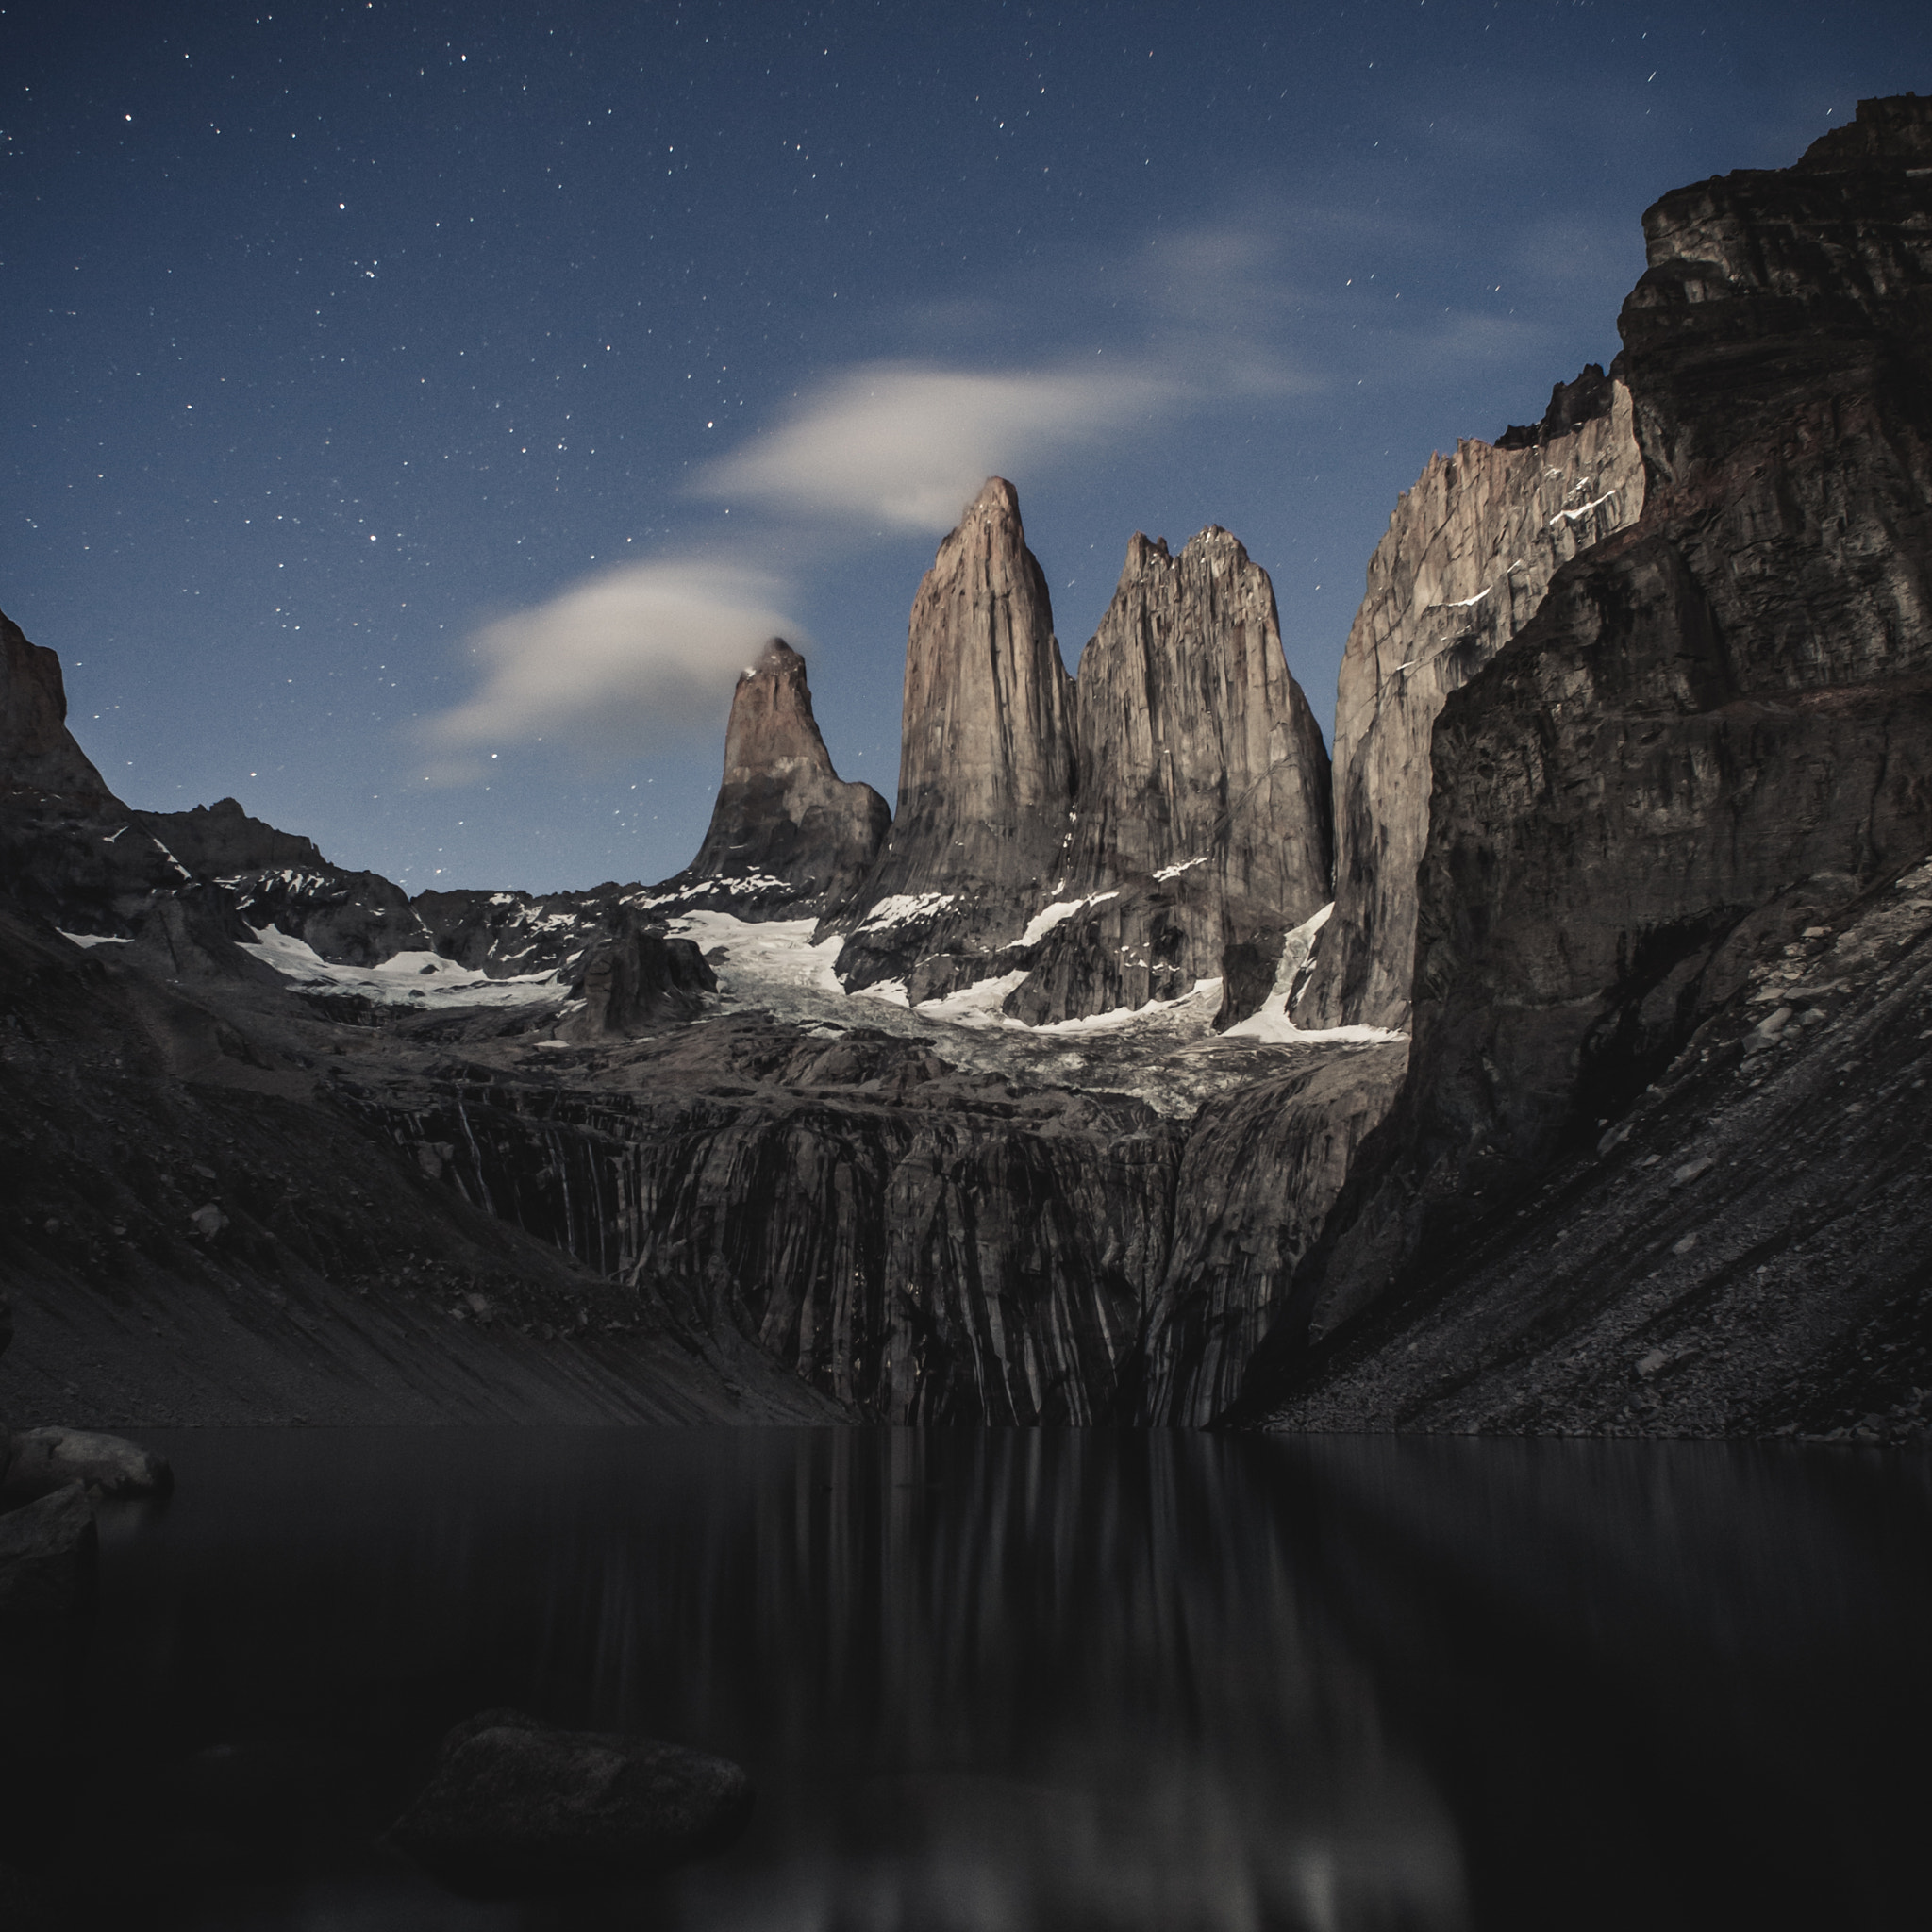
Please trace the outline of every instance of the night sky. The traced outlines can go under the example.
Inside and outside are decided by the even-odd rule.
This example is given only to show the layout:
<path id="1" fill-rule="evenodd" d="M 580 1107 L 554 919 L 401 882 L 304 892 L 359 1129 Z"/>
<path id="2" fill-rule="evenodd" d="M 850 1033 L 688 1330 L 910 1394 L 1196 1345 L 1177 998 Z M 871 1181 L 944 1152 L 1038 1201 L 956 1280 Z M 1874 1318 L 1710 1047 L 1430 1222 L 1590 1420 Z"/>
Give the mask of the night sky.
<path id="1" fill-rule="evenodd" d="M 1347 6 L 698 5 L 36 5 L 0 8 L 0 294 L 5 319 L 0 607 L 64 660 L 75 733 L 125 800 L 168 810 L 234 793 L 252 811 L 406 884 L 565 887 L 666 876 L 691 858 L 711 808 L 732 676 L 773 629 L 806 650 L 820 720 L 841 774 L 893 791 L 907 609 L 938 540 L 989 472 L 1014 479 L 1070 668 L 1104 609 L 1135 528 L 1179 542 L 1210 521 L 1231 528 L 1274 577 L 1291 665 L 1324 722 L 1369 554 L 1430 451 L 1540 415 L 1553 382 L 1615 354 L 1617 308 L 1642 267 L 1640 213 L 1664 190 L 1735 167 L 1785 165 L 1866 95 L 1932 88 L 1932 8 L 1887 5 L 1367 4 Z"/>

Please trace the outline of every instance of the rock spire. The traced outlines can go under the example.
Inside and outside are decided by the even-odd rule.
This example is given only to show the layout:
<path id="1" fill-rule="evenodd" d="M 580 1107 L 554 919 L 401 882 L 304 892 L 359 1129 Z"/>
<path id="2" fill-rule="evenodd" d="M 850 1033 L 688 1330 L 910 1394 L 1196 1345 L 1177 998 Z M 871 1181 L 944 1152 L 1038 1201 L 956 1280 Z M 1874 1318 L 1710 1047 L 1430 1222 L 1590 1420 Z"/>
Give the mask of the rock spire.
<path id="1" fill-rule="evenodd" d="M 1052 903 L 1071 908 L 1044 931 L 1029 979 L 1008 999 L 1008 1010 L 1035 1024 L 1179 996 L 1199 980 L 1221 976 L 1229 952 L 1266 961 L 1265 993 L 1284 934 L 1326 903 L 1329 878 L 1329 761 L 1318 725 L 1285 660 L 1272 583 L 1231 533 L 1209 525 L 1174 557 L 1163 540 L 1133 537 L 1114 598 L 1080 660 L 1076 691 L 1077 790 L 1071 836 Z"/>
<path id="2" fill-rule="evenodd" d="M 904 976 L 915 1001 L 983 976 L 986 955 L 1022 929 L 1033 907 L 1049 895 L 1067 844 L 1074 778 L 1072 682 L 1062 665 L 1044 575 L 1025 544 L 1017 491 L 997 476 L 989 480 L 939 550 L 915 596 L 909 622 L 897 813 L 879 863 L 836 924 L 850 934 L 838 968 L 851 985 Z"/>
<path id="3" fill-rule="evenodd" d="M 713 903 L 749 917 L 831 911 L 856 890 L 877 859 L 892 814 L 883 798 L 870 786 L 839 778 L 815 719 L 804 658 L 782 639 L 774 638 L 737 681 L 727 727 L 724 774 L 708 833 L 692 864 L 658 891 L 674 892 L 686 904 Z"/>

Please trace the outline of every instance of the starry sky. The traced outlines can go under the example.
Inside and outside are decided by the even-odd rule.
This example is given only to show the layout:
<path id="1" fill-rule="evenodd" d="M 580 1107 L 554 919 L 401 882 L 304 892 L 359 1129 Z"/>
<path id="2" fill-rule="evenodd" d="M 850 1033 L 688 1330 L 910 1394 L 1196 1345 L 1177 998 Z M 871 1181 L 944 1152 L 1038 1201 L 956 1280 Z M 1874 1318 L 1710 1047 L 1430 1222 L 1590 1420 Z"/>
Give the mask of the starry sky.
<path id="1" fill-rule="evenodd" d="M 667 876 L 692 856 L 711 808 L 732 678 L 762 636 L 780 631 L 806 652 L 820 721 L 841 773 L 893 792 L 907 609 L 937 542 L 987 473 L 1013 478 L 1070 669 L 1106 606 L 1135 529 L 1180 542 L 1210 521 L 1233 529 L 1274 580 L 1290 663 L 1324 722 L 1369 554 L 1430 452 L 1540 415 L 1553 383 L 1616 353 L 1616 310 L 1642 266 L 1641 211 L 1665 190 L 1736 167 L 1785 165 L 1866 95 L 1932 88 L 1932 16 L 1913 4 L 1621 5 L 1609 0 L 1367 0 L 1348 5 L 697 4 L 7 4 L 0 6 L 1 608 L 64 660 L 74 731 L 124 799 L 165 810 L 224 797 L 406 885 L 567 887 Z"/>

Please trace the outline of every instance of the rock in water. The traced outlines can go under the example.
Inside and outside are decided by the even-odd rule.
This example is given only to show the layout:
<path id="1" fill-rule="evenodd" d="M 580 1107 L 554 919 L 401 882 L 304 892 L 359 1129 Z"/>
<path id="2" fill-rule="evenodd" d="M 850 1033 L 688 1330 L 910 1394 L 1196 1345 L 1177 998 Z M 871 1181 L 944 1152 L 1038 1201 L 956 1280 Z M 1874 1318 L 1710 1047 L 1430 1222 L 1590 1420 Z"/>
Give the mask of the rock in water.
<path id="1" fill-rule="evenodd" d="M 1367 590 L 1347 641 L 1338 688 L 1335 733 L 1335 911 L 1318 944 L 1314 972 L 1295 1015 L 1304 1026 L 1407 1026 L 1415 953 L 1415 873 L 1428 831 L 1433 728 L 1444 703 L 1529 622 L 1562 563 L 1636 520 L 1643 506 L 1644 481 L 1628 390 L 1591 364 L 1573 384 L 1558 384 L 1541 425 L 1508 430 L 1494 445 L 1465 439 L 1452 457 L 1436 456 L 1398 505 L 1369 565 Z"/>
<path id="2" fill-rule="evenodd" d="M 1792 169 L 1737 173 L 1669 193 L 1644 216 L 1649 266 L 1621 314 L 1635 425 L 1650 484 L 1641 520 L 1559 571 L 1542 608 L 1506 651 L 1447 700 L 1435 728 L 1429 840 L 1418 877 L 1416 1002 L 1409 1076 L 1371 1166 L 1353 1178 L 1325 1237 L 1326 1257 L 1294 1291 L 1278 1364 L 1367 1307 L 1523 1188 L 1569 1144 L 1588 1145 L 1708 1016 L 1746 986 L 1754 956 L 1790 943 L 1932 847 L 1932 100 L 1860 102 L 1857 125 L 1823 137 Z"/>
<path id="3" fill-rule="evenodd" d="M 0 1517 L 0 1628 L 57 1623 L 74 1609 L 86 1586 L 95 1557 L 96 1533 L 92 1507 L 80 1482 L 71 1480 L 58 1489 Z"/>
<path id="4" fill-rule="evenodd" d="M 467 1720 L 445 1736 L 431 1781 L 391 1829 L 389 1839 L 457 1890 L 474 1896 L 505 1896 L 645 1877 L 726 1848 L 749 1818 L 754 1793 L 744 1771 L 727 1760 L 646 1738 L 564 1731 L 514 1710 L 492 1710 Z"/>
<path id="5" fill-rule="evenodd" d="M 1229 948 L 1257 948 L 1277 956 L 1283 935 L 1326 903 L 1329 878 L 1329 760 L 1316 722 L 1284 658 L 1272 583 L 1231 534 L 1210 525 L 1173 557 L 1164 541 L 1133 537 L 1114 598 L 1080 660 L 1076 692 L 1076 809 L 1054 902 L 1078 907 L 1047 927 L 1028 978 L 1008 998 L 1007 1010 L 1033 1024 L 1177 997 L 1202 979 L 1219 977 Z"/>
<path id="6" fill-rule="evenodd" d="M 654 898 L 675 893 L 683 907 L 710 905 L 749 917 L 794 917 L 833 912 L 858 888 L 879 856 L 892 817 L 887 803 L 871 786 L 839 779 L 815 719 L 803 657 L 775 637 L 737 682 L 728 724 L 723 780 L 706 839 L 691 867 L 655 890 Z"/>
<path id="7" fill-rule="evenodd" d="M 992 477 L 942 544 L 918 590 L 909 623 L 896 817 L 878 863 L 832 927 L 849 935 L 836 967 L 850 986 L 902 978 L 914 1003 L 986 976 L 994 952 L 1019 935 L 1035 907 L 1050 897 L 1070 835 L 1074 772 L 1072 682 L 1062 665 L 1044 576 L 1025 543 L 1015 489 Z"/>
<path id="8" fill-rule="evenodd" d="M 44 1496 L 76 1482 L 106 1497 L 169 1493 L 173 1484 L 172 1469 L 164 1457 L 113 1435 L 44 1426 L 14 1435 L 0 1493 L 12 1501 Z"/>

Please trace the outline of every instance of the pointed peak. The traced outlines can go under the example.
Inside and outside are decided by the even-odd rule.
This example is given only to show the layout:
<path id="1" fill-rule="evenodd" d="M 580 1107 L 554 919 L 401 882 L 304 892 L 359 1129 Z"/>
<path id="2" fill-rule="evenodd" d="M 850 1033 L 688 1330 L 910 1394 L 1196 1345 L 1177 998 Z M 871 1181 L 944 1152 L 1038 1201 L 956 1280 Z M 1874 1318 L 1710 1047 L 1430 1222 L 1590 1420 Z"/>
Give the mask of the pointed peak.
<path id="1" fill-rule="evenodd" d="M 803 668 L 804 658 L 782 638 L 774 637 L 766 642 L 754 663 L 747 665 L 741 675 L 740 683 L 759 675 L 781 675 Z"/>
<path id="2" fill-rule="evenodd" d="M 999 476 L 991 476 L 987 479 L 969 508 L 968 513 L 983 515 L 1005 514 L 1019 518 L 1019 501 L 1016 488 L 1012 483 Z"/>

